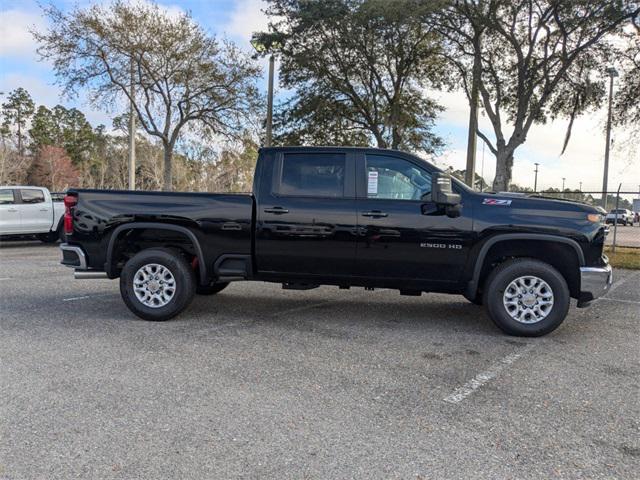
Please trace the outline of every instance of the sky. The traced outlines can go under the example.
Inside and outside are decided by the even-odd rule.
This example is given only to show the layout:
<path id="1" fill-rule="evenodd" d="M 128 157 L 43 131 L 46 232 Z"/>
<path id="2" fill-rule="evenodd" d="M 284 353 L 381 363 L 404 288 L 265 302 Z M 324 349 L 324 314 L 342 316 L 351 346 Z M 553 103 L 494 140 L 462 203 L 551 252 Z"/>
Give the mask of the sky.
<path id="1" fill-rule="evenodd" d="M 530 131 L 526 143 L 516 151 L 512 180 L 522 186 L 533 187 L 535 163 L 539 163 L 538 188 L 561 187 L 564 176 L 566 188 L 578 189 L 581 181 L 583 191 L 600 191 L 602 187 L 605 141 L 604 129 L 607 111 L 603 108 L 580 117 L 574 124 L 572 139 L 566 152 L 560 156 L 567 120 L 558 120 L 542 125 L 534 125 Z M 6 93 L 21 86 L 29 91 L 37 104 L 74 106 L 81 109 L 93 125 L 103 124 L 110 126 L 113 113 L 94 109 L 83 97 L 71 99 L 60 98 L 61 90 L 56 84 L 51 66 L 39 61 L 35 50 L 37 46 L 29 31 L 46 28 L 47 23 L 36 0 L 0 0 L 0 92 Z M 195 19 L 211 33 L 220 37 L 225 36 L 249 52 L 251 32 L 266 29 L 268 20 L 263 12 L 265 5 L 262 0 L 175 0 L 158 2 L 170 12 L 189 11 Z M 435 163 L 441 167 L 452 166 L 457 169 L 465 168 L 468 117 L 469 107 L 463 92 L 425 92 L 439 101 L 445 108 L 437 120 L 435 130 L 446 142 L 447 146 Z M 633 150 L 622 146 L 629 138 L 628 132 L 621 129 L 614 129 L 612 137 L 614 146 L 610 160 L 609 190 L 615 190 L 620 182 L 623 190 L 638 191 L 640 187 L 640 148 Z M 490 181 L 495 174 L 495 159 L 487 147 L 483 152 L 482 142 L 478 141 L 477 172 Z M 93 3 L 81 0 L 52 0 L 53 4 L 64 10 Z M 491 132 L 487 118 L 483 116 L 479 122 L 484 131 Z M 265 80 L 261 88 L 267 89 Z"/>

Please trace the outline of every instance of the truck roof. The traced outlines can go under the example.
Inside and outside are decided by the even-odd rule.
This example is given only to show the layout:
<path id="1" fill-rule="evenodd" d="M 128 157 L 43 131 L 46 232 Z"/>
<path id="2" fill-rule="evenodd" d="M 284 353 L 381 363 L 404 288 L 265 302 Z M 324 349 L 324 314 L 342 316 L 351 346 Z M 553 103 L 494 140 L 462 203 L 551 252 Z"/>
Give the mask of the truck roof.
<path id="1" fill-rule="evenodd" d="M 341 151 L 348 150 L 369 151 L 381 153 L 387 153 L 391 152 L 400 154 L 416 156 L 416 155 L 406 152 L 400 150 L 379 148 L 360 146 L 273 146 L 271 147 L 262 147 L 258 150 L 261 152 L 266 151 L 302 151 L 300 150 L 309 151 Z"/>

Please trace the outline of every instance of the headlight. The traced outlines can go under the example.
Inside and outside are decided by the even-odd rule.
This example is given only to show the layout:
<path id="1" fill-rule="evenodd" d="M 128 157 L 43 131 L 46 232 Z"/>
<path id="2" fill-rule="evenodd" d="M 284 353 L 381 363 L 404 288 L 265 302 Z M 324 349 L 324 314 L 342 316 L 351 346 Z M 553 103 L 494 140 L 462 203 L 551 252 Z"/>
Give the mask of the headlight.
<path id="1" fill-rule="evenodd" d="M 599 214 L 594 214 L 592 213 L 587 215 L 587 220 L 594 223 L 600 223 L 603 221 L 604 217 L 603 215 Z"/>

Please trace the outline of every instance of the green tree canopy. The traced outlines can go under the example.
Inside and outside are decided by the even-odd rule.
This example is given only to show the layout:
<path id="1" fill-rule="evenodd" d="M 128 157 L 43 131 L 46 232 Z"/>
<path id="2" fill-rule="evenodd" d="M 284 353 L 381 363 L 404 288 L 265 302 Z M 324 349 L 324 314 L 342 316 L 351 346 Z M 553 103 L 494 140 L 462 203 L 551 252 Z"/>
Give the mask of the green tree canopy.
<path id="1" fill-rule="evenodd" d="M 39 106 L 32 120 L 29 132 L 32 142 L 31 147 L 34 153 L 38 153 L 43 146 L 52 146 L 63 147 L 66 151 L 74 165 L 79 165 L 86 160 L 92 147 L 95 134 L 91 126 L 82 112 L 75 108 L 68 109 L 61 105 L 57 105 L 51 110 L 44 106 Z"/>
<path id="2" fill-rule="evenodd" d="M 268 53 L 275 51 L 281 60 L 280 79 L 282 86 L 295 92 L 282 106 L 276 119 L 276 141 L 280 143 L 339 144 L 375 145 L 382 147 L 432 152 L 441 146 L 441 141 L 432 131 L 434 119 L 441 108 L 425 95 L 425 89 L 440 83 L 443 76 L 443 64 L 439 55 L 440 45 L 438 36 L 425 20 L 439 3 L 418 0 L 270 0 L 267 12 L 271 18 L 270 31 L 254 34 L 254 40 L 265 46 Z"/>
<path id="3" fill-rule="evenodd" d="M 12 130 L 16 132 L 18 155 L 24 155 L 25 141 L 25 129 L 33 114 L 35 106 L 30 94 L 23 88 L 19 87 L 8 94 L 7 99 L 2 105 L 2 125 L 3 135 L 9 135 Z"/>

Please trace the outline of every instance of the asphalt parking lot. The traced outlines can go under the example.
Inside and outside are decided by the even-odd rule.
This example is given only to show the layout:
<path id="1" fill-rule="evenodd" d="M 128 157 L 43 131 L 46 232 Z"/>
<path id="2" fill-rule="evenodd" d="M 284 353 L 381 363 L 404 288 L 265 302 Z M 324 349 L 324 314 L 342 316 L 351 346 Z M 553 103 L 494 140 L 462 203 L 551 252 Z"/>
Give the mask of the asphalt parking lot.
<path id="1" fill-rule="evenodd" d="M 459 297 L 433 294 L 403 298 L 393 291 L 340 290 L 326 287 L 308 291 L 284 291 L 276 284 L 236 283 L 217 296 L 196 298 L 189 310 L 173 322 L 151 323 L 135 319 L 120 300 L 117 281 L 102 280 L 73 281 L 70 270 L 58 265 L 58 248 L 33 242 L 13 242 L 0 245 L 0 479 L 81 479 L 326 478 L 403 479 L 477 478 L 489 479 L 596 478 L 637 479 L 640 471 L 640 271 L 617 271 L 613 290 L 589 309 L 572 309 L 565 323 L 553 334 L 536 340 L 506 337 L 492 325 L 482 310 Z"/>

